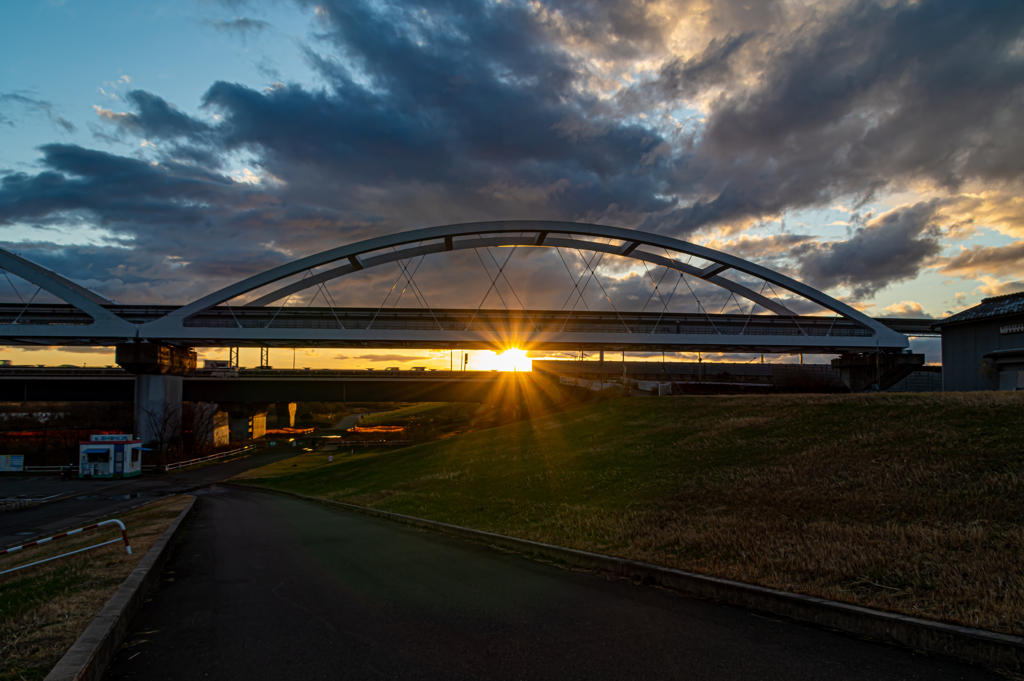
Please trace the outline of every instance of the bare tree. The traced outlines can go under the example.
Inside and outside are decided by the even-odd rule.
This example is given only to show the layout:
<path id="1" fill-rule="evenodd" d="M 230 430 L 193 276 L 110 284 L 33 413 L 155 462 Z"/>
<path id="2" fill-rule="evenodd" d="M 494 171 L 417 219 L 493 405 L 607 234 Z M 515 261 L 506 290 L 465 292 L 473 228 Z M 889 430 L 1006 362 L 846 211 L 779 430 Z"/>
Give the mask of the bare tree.
<path id="1" fill-rule="evenodd" d="M 150 437 L 150 441 L 144 444 L 152 445 L 154 450 L 160 453 L 160 463 L 166 463 L 169 451 L 173 447 L 180 431 L 182 406 L 166 404 L 162 409 L 145 409 L 142 417 L 145 421 Z"/>
<path id="2" fill-rule="evenodd" d="M 196 458 L 203 455 L 212 448 L 215 425 L 216 404 L 201 403 L 183 403 L 179 423 L 179 435 L 177 439 L 182 458 Z"/>
<path id="3" fill-rule="evenodd" d="M 204 403 L 183 403 L 179 406 L 166 405 L 162 411 L 146 410 L 145 416 L 154 449 L 160 451 L 159 464 L 201 457 L 212 448 L 217 405 Z"/>

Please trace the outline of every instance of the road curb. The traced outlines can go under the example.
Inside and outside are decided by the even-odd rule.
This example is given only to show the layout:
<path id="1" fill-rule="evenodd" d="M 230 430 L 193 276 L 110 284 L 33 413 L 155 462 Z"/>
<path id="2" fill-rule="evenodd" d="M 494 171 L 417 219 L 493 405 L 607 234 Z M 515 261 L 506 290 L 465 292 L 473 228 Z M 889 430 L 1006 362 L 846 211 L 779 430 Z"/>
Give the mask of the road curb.
<path id="1" fill-rule="evenodd" d="M 195 496 L 165 531 L 73 645 L 46 677 L 44 681 L 94 681 L 102 677 L 124 639 L 132 618 L 141 606 L 148 591 L 159 577 L 168 556 L 172 539 L 195 504 Z"/>
<path id="2" fill-rule="evenodd" d="M 552 545 L 290 492 L 236 482 L 226 482 L 221 484 L 286 495 L 446 534 L 560 562 L 571 566 L 602 571 L 643 583 L 660 586 L 681 592 L 828 628 L 838 631 L 999 669 L 1020 673 L 1024 672 L 1024 638 L 926 620 L 758 586 L 615 557 Z"/>

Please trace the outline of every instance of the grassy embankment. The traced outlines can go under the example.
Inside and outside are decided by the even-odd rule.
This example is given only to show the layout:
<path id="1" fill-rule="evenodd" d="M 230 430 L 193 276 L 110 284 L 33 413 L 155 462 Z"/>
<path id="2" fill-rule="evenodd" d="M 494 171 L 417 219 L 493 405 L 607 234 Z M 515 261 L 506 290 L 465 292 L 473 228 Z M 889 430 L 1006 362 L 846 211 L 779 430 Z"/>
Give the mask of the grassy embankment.
<path id="1" fill-rule="evenodd" d="M 121 542 L 0 577 L 0 681 L 43 679 L 66 652 L 192 497 L 176 496 L 161 500 L 119 517 L 127 526 L 133 554 L 127 555 Z M 106 527 L 0 558 L 0 571 L 120 537 L 120 530 L 115 526 L 111 529 Z"/>
<path id="2" fill-rule="evenodd" d="M 581 402 L 576 399 L 559 395 L 557 401 L 542 393 L 540 388 L 532 385 L 529 390 L 530 402 L 528 409 L 509 410 L 497 405 L 487 405 L 463 402 L 449 403 L 420 403 L 367 415 L 359 423 L 359 427 L 386 426 L 400 426 L 405 429 L 400 439 L 408 439 L 418 444 L 452 437 L 466 433 L 488 429 L 522 420 L 529 414 L 549 414 L 581 406 Z M 591 394 L 583 396 L 594 402 L 602 397 Z"/>
<path id="3" fill-rule="evenodd" d="M 358 425 L 399 425 L 420 429 L 428 425 L 433 428 L 432 421 L 437 420 L 437 429 L 444 431 L 459 430 L 459 426 L 472 420 L 481 405 L 473 403 L 434 403 L 371 403 L 348 407 L 340 403 L 303 403 L 300 410 L 302 416 L 297 416 L 296 425 L 304 427 L 331 428 L 345 417 L 354 414 L 366 414 Z"/>
<path id="4" fill-rule="evenodd" d="M 930 395 L 681 397 L 617 400 L 401 450 L 342 455 L 329 465 L 324 454 L 308 454 L 248 472 L 243 477 L 253 483 L 576 548 L 605 553 L 852 603 L 1019 635 L 1024 629 L 1024 395 L 1010 392 Z"/>
<path id="5" fill-rule="evenodd" d="M 397 409 L 369 414 L 363 417 L 360 425 L 406 425 L 414 423 L 422 423 L 424 419 L 442 418 L 447 421 L 460 422 L 469 418 L 479 409 L 479 405 L 471 403 L 459 403 L 427 402 L 403 406 Z"/>
<path id="6" fill-rule="evenodd" d="M 479 429 L 477 413 L 484 410 L 478 403 L 420 403 L 384 412 L 375 413 L 364 417 L 358 425 L 362 427 L 383 426 L 400 426 L 405 429 L 398 439 L 407 439 L 420 443 L 453 436 L 469 430 Z"/>

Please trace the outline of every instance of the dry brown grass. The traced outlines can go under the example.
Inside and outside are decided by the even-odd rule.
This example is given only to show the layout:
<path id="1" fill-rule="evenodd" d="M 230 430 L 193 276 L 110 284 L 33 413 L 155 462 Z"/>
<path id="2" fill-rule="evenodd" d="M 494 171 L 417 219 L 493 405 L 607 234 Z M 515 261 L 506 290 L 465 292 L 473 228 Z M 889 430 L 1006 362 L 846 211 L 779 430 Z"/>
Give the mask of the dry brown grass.
<path id="1" fill-rule="evenodd" d="M 133 551 L 129 557 L 120 543 L 20 571 L 0 577 L 0 681 L 42 679 L 70 647 L 192 497 L 175 495 L 119 517 L 127 527 Z M 0 558 L 0 571 L 118 537 L 120 530 L 93 531 Z"/>
<path id="2" fill-rule="evenodd" d="M 636 509 L 606 513 L 592 506 L 558 505 L 538 539 L 559 540 L 580 548 L 604 550 L 625 557 L 891 611 L 1019 635 L 1024 634 L 1024 473 L 1018 456 L 999 461 L 1005 453 L 969 444 L 956 421 L 937 420 L 932 408 L 968 407 L 981 409 L 1023 405 L 1019 396 L 981 393 L 929 397 L 918 404 L 925 412 L 901 414 L 894 422 L 876 419 L 855 425 L 842 439 L 808 438 L 781 462 L 751 468 L 730 466 L 679 478 L 676 493 Z M 764 426 L 765 417 L 734 417 L 704 425 L 702 437 L 720 437 L 743 425 Z M 777 447 L 781 440 L 774 434 L 761 441 L 748 441 L 746 446 Z M 788 407 L 820 400 L 794 397 L 786 400 Z M 907 432 L 918 441 L 912 452 L 906 449 Z M 953 458 L 940 455 L 950 445 L 957 453 Z M 852 398 L 834 397 L 826 401 L 846 402 Z"/>
<path id="3" fill-rule="evenodd" d="M 302 459 L 249 472 L 261 484 L 530 539 L 624 557 L 911 615 L 1024 636 L 1024 393 L 949 393 L 926 395 L 809 395 L 690 397 L 621 400 L 405 450 L 345 458 L 304 470 Z"/>

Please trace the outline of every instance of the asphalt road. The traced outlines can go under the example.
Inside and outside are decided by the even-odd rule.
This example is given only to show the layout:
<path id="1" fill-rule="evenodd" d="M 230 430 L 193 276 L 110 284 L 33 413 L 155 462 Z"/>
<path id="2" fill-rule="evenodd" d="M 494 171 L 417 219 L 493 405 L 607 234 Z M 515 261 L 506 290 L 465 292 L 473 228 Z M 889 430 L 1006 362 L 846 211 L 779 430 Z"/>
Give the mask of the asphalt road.
<path id="1" fill-rule="evenodd" d="M 74 496 L 33 506 L 0 512 L 0 547 L 18 545 L 74 527 L 87 525 L 95 520 L 162 496 L 191 491 L 202 486 L 227 479 L 246 470 L 296 455 L 292 452 L 260 453 L 244 458 L 198 468 L 155 475 L 147 475 L 127 480 L 81 480 L 61 481 L 58 476 L 21 477 L 13 476 L 0 478 L 0 497 L 33 496 L 43 497 L 76 494 Z"/>
<path id="2" fill-rule="evenodd" d="M 817 679 L 1001 679 L 980 669 L 688 597 L 595 574 L 571 571 L 467 542 L 286 497 L 220 487 L 203 490 L 158 585 L 134 621 L 129 636 L 107 674 L 106 679 L 714 679 Z"/>

